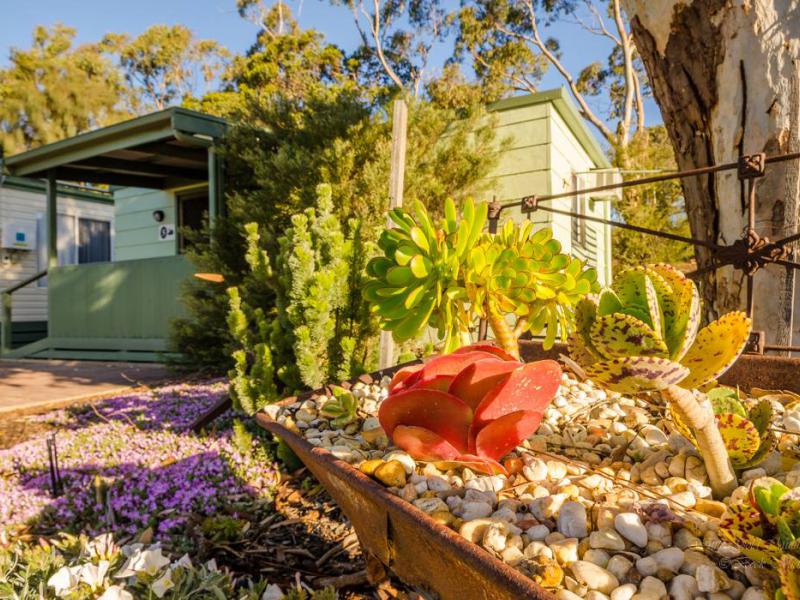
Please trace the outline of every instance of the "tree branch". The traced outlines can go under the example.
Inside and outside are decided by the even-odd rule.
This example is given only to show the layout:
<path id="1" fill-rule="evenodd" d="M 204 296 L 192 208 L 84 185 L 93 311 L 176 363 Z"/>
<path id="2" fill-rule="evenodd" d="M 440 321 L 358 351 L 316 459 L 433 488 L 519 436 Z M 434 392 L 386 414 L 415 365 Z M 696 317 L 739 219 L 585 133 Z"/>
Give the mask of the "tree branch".
<path id="1" fill-rule="evenodd" d="M 633 107 L 635 88 L 634 80 L 633 49 L 630 38 L 626 30 L 624 20 L 623 21 L 619 0 L 612 0 L 612 6 L 614 21 L 618 31 L 623 55 L 623 66 L 625 77 L 625 93 L 623 107 L 623 115 L 620 126 L 619 141 L 623 146 L 627 144 L 629 137 Z"/>
<path id="2" fill-rule="evenodd" d="M 525 0 L 530 20 L 532 36 L 525 36 L 506 29 L 503 33 L 525 39 L 536 46 L 544 57 L 552 64 L 565 80 L 584 117 L 601 132 L 604 137 L 612 144 L 617 144 L 617 137 L 602 120 L 592 110 L 579 90 L 572 74 L 546 45 L 540 37 L 535 10 L 531 0 Z"/>

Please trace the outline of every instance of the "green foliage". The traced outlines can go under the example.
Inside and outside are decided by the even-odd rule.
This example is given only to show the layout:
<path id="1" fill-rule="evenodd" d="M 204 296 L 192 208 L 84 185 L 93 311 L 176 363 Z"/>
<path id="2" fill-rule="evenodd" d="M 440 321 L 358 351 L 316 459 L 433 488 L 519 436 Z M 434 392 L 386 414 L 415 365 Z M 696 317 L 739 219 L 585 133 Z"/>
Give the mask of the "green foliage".
<path id="1" fill-rule="evenodd" d="M 680 180 L 669 181 L 624 189 L 620 200 L 614 202 L 613 209 L 619 219 L 630 224 L 687 237 L 691 237 Z M 656 244 L 653 237 L 619 228 L 612 228 L 614 270 L 643 264 L 667 262 L 678 265 L 691 262 L 693 255 L 692 246 L 682 242 L 659 238 Z M 631 173 L 625 177 L 636 178 L 646 176 L 653 171 L 676 171 L 674 153 L 666 129 L 662 126 L 649 128 L 632 139 L 626 148 L 616 148 L 615 163 Z"/>
<path id="2" fill-rule="evenodd" d="M 730 507 L 720 524 L 719 533 L 722 538 L 739 547 L 743 554 L 772 571 L 772 578 L 765 579 L 768 596 L 780 600 L 797 600 L 800 596 L 800 495 L 773 478 L 760 478 L 751 488 L 751 493 L 744 503 Z"/>
<path id="3" fill-rule="evenodd" d="M 302 385 L 294 354 L 296 346 L 291 322 L 272 308 L 278 303 L 277 292 L 286 288 L 258 282 L 243 259 L 247 247 L 240 234 L 244 223 L 258 222 L 265 248 L 274 259 L 283 253 L 279 242 L 295 216 L 316 205 L 318 183 L 329 183 L 332 205 L 347 240 L 353 244 L 347 314 L 338 319 L 337 326 L 345 326 L 340 347 L 332 349 L 334 369 L 323 369 L 337 380 L 375 361 L 377 347 L 372 341 L 375 326 L 366 303 L 360 300 L 364 267 L 385 218 L 392 134 L 384 89 L 357 76 L 358 65 L 315 31 L 299 29 L 284 5 L 282 36 L 263 31 L 247 55 L 233 60 L 224 77 L 223 89 L 189 105 L 236 121 L 221 153 L 229 158 L 226 179 L 228 216 L 217 220 L 212 243 L 199 241 L 189 254 L 198 271 L 222 273 L 227 284 L 239 287 L 241 298 L 254 307 L 262 307 L 273 322 L 269 346 L 281 383 L 292 390 Z M 446 196 L 478 193 L 492 182 L 488 176 L 497 158 L 492 122 L 482 109 L 420 101 L 409 102 L 408 135 L 404 197 L 422 199 L 434 214 L 440 211 Z M 237 348 L 226 329 L 221 329 L 229 304 L 219 285 L 191 280 L 183 293 L 190 317 L 176 321 L 173 328 L 173 348 L 180 350 L 194 368 L 232 369 L 231 353 Z M 274 7 L 266 16 L 269 30 L 275 33 L 278 21 Z M 306 348 L 318 343 L 320 330 L 308 329 Z"/>
<path id="4" fill-rule="evenodd" d="M 39 25 L 33 32 L 33 46 L 29 49 L 11 49 L 7 68 L 0 69 L 0 145 L 8 155 L 78 134 L 92 128 L 110 124 L 125 118 L 129 114 L 120 106 L 129 93 L 124 88 L 122 78 L 99 44 L 74 45 L 76 30 L 62 25 L 56 25 L 49 29 Z"/>
<path id="5" fill-rule="evenodd" d="M 279 397 L 275 383 L 275 370 L 268 341 L 270 325 L 262 309 L 251 309 L 241 301 L 238 288 L 233 287 L 228 289 L 230 301 L 230 311 L 228 315 L 228 323 L 232 337 L 240 344 L 240 348 L 233 352 L 234 366 L 228 373 L 230 384 L 230 393 L 236 407 L 248 414 L 254 413 Z"/>
<path id="6" fill-rule="evenodd" d="M 331 386 L 331 390 L 333 397 L 325 403 L 321 410 L 321 414 L 327 418 L 331 419 L 331 423 L 337 428 L 342 428 L 355 421 L 357 417 L 358 401 L 352 393 L 345 389 L 338 386 Z"/>
<path id="7" fill-rule="evenodd" d="M 384 255 L 372 259 L 367 270 L 372 279 L 364 289 L 364 295 L 372 304 L 372 309 L 380 318 L 382 327 L 391 332 L 398 343 L 418 336 L 428 326 L 436 327 L 445 341 L 445 352 L 451 351 L 461 345 L 473 326 L 476 317 L 487 317 L 500 345 L 513 354 L 517 353 L 517 337 L 527 331 L 538 332 L 547 327 L 546 347 L 552 346 L 559 326 L 564 336 L 572 326 L 569 309 L 583 296 L 597 289 L 596 272 L 592 269 L 584 269 L 581 261 L 561 253 L 561 246 L 547 229 L 533 232 L 533 224 L 529 222 L 522 227 L 509 220 L 498 235 L 482 234 L 487 214 L 487 205 L 483 202 L 476 207 L 470 199 L 464 202 L 461 220 L 452 200 L 447 199 L 440 226 L 436 228 L 422 203 L 414 204 L 416 218 L 401 208 L 389 211 L 395 226 L 384 231 L 378 243 Z M 515 317 L 514 331 L 510 331 L 506 318 Z"/>
<path id="8" fill-rule="evenodd" d="M 625 393 L 660 390 L 677 383 L 687 389 L 707 384 L 726 371 L 743 350 L 749 336 L 751 325 L 750 319 L 740 312 L 729 313 L 700 331 L 700 297 L 694 283 L 672 266 L 661 264 L 630 268 L 619 274 L 610 288 L 603 290 L 599 296 L 583 298 L 576 306 L 576 330 L 569 339 L 570 355 L 583 367 L 590 378 L 613 390 Z"/>

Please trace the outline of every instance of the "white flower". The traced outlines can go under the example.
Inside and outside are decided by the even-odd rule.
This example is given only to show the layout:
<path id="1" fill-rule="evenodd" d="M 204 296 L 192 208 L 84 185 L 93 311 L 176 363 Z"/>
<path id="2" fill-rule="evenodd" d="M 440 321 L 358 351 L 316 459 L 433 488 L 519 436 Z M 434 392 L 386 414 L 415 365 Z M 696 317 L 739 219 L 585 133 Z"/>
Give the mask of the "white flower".
<path id="1" fill-rule="evenodd" d="M 134 600 L 134 597 L 128 592 L 121 587 L 116 585 L 113 585 L 106 589 L 106 591 L 96 600 Z"/>
<path id="2" fill-rule="evenodd" d="M 159 598 L 162 598 L 168 590 L 175 586 L 172 580 L 172 569 L 167 569 L 161 577 L 154 582 L 151 587 L 152 592 Z"/>
<path id="3" fill-rule="evenodd" d="M 218 566 L 217 565 L 215 559 L 211 558 L 213 559 L 208 560 L 205 565 L 207 570 L 213 572 L 219 572 Z"/>
<path id="4" fill-rule="evenodd" d="M 63 566 L 49 578 L 47 583 L 48 587 L 54 588 L 56 596 L 60 597 L 68 595 L 79 582 L 79 575 L 81 570 L 80 566 L 69 567 Z"/>
<path id="5" fill-rule="evenodd" d="M 263 593 L 260 600 L 283 600 L 284 595 L 280 587 L 276 584 L 269 584 Z"/>
<path id="6" fill-rule="evenodd" d="M 108 560 L 112 558 L 119 550 L 118 546 L 114 542 L 112 533 L 105 533 L 95 538 L 88 543 L 86 549 L 89 557 Z"/>
<path id="7" fill-rule="evenodd" d="M 153 576 L 163 567 L 170 564 L 170 560 L 162 554 L 160 546 L 149 550 L 143 550 L 137 549 L 127 560 L 121 569 L 115 576 L 117 578 L 125 578 L 142 573 Z"/>
<path id="8" fill-rule="evenodd" d="M 192 567 L 192 563 L 188 555 L 189 554 L 184 554 L 179 560 L 174 563 L 173 567 L 181 567 L 189 569 L 193 568 Z"/>
<path id="9" fill-rule="evenodd" d="M 103 586 L 110 564 L 108 560 L 101 560 L 97 566 L 91 563 L 84 564 L 80 569 L 79 577 L 81 581 L 85 582 L 94 591 Z"/>

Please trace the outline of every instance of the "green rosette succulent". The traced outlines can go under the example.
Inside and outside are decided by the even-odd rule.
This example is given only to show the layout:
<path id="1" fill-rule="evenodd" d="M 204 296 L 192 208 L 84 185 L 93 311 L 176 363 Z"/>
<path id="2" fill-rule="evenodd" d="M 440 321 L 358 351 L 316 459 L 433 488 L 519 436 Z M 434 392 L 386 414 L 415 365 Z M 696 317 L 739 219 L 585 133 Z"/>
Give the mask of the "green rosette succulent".
<path id="1" fill-rule="evenodd" d="M 413 203 L 415 216 L 398 207 L 388 212 L 395 226 L 384 230 L 379 239 L 378 245 L 384 255 L 374 258 L 367 264 L 367 274 L 373 278 L 364 288 L 363 295 L 371 304 L 371 310 L 379 316 L 383 330 L 390 330 L 398 343 L 417 337 L 430 325 L 438 329 L 440 336 L 445 338 L 445 351 L 449 352 L 461 345 L 462 334 L 469 332 L 472 318 L 463 286 L 463 267 L 467 253 L 476 243 L 486 222 L 487 206 L 484 202 L 476 206 L 472 200 L 465 201 L 460 221 L 452 200 L 448 199 L 445 204 L 444 217 L 439 228 L 434 227 L 426 209 L 419 200 Z"/>
<path id="2" fill-rule="evenodd" d="M 513 333 L 518 336 L 528 331 L 537 334 L 547 329 L 543 345 L 546 350 L 552 347 L 559 331 L 563 341 L 572 329 L 572 312 L 575 305 L 588 294 L 599 290 L 596 269 L 586 268 L 581 260 L 562 253 L 561 243 L 554 239 L 550 228 L 543 228 L 533 231 L 534 224 L 529 221 L 520 226 L 509 219 L 497 235 L 484 234 L 468 255 L 465 280 L 466 294 L 479 317 L 489 319 L 495 332 L 503 327 L 502 321 L 508 313 L 515 316 Z"/>
<path id="3" fill-rule="evenodd" d="M 395 225 L 382 233 L 378 244 L 384 254 L 371 260 L 366 270 L 372 278 L 363 292 L 380 318 L 382 327 L 393 332 L 394 339 L 399 342 L 417 337 L 429 325 L 437 328 L 445 341 L 445 352 L 453 351 L 467 341 L 477 317 L 486 318 L 499 344 L 512 355 L 518 356 L 518 337 L 526 331 L 539 332 L 546 328 L 545 348 L 553 345 L 558 329 L 565 338 L 572 326 L 571 309 L 585 295 L 598 289 L 595 269 L 585 269 L 581 261 L 564 254 L 548 228 L 533 232 L 533 224 L 518 225 L 509 220 L 498 234 L 482 233 L 486 220 L 488 204 L 465 201 L 460 220 L 452 200 L 445 202 L 444 217 L 439 227 L 434 227 L 423 204 L 414 202 L 414 216 L 399 208 L 389 211 Z"/>
<path id="4" fill-rule="evenodd" d="M 588 377 L 610 389 L 623 393 L 632 393 L 661 390 L 673 384 L 689 389 L 702 386 L 714 380 L 728 369 L 744 349 L 751 329 L 750 319 L 742 312 L 729 313 L 700 330 L 700 298 L 695 284 L 673 266 L 657 264 L 628 269 L 619 275 L 610 288 L 603 290 L 598 297 L 583 298 L 576 306 L 576 330 L 568 342 L 571 356 L 583 367 Z"/>
<path id="5" fill-rule="evenodd" d="M 770 429 L 773 413 L 772 404 L 767 398 L 749 404 L 741 399 L 739 390 L 723 386 L 719 386 L 707 392 L 706 396 L 711 403 L 715 416 L 717 427 L 721 434 L 733 466 L 740 470 L 754 467 L 764 460 L 775 444 L 775 438 Z M 693 434 L 675 411 L 671 409 L 671 417 L 678 431 L 696 445 L 696 441 Z"/>

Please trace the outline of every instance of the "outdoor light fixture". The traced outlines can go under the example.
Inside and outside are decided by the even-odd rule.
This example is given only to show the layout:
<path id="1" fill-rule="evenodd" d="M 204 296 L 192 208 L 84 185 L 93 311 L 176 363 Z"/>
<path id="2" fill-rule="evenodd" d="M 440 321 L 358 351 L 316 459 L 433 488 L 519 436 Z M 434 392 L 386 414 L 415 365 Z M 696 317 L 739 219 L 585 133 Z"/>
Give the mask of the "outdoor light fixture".
<path id="1" fill-rule="evenodd" d="M 152 214 L 154 220 L 159 223 L 163 221 L 165 217 L 165 214 L 163 210 L 154 210 Z"/>

